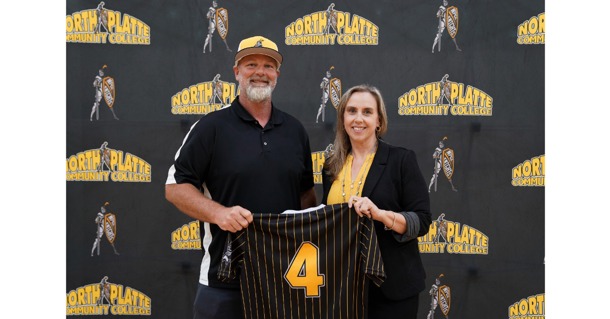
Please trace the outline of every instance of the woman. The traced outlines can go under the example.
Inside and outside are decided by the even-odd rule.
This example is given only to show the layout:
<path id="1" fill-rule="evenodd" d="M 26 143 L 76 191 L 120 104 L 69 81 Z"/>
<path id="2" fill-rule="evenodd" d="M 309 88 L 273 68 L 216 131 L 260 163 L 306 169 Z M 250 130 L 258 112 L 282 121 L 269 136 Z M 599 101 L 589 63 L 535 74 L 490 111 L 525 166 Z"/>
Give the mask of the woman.
<path id="1" fill-rule="evenodd" d="M 429 197 L 425 181 L 418 166 L 415 153 L 404 148 L 390 145 L 378 138 L 387 131 L 387 115 L 381 94 L 375 87 L 360 85 L 349 89 L 342 97 L 339 106 L 334 151 L 325 162 L 323 181 L 323 203 L 330 204 L 345 202 L 360 216 L 371 218 L 376 221 L 375 225 L 386 274 L 386 279 L 380 288 L 370 284 L 369 293 L 368 318 L 416 318 L 417 314 L 419 293 L 424 289 L 425 272 L 419 254 L 417 237 L 425 235 L 428 231 L 431 220 Z"/>

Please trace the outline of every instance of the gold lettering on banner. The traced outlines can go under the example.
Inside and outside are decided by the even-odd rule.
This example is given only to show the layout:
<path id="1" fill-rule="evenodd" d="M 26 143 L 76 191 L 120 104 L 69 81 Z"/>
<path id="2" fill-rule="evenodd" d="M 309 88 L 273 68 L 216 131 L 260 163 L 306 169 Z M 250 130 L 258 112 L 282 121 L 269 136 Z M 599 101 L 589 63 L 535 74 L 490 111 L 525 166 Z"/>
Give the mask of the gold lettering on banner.
<path id="1" fill-rule="evenodd" d="M 103 7 L 104 3 L 102 1 L 96 9 L 91 9 L 79 11 L 66 16 L 65 24 L 66 26 L 66 42 L 71 43 L 125 44 L 128 45 L 150 45 L 151 41 L 151 36 L 150 28 L 147 24 L 135 17 L 116 11 L 107 9 Z"/>

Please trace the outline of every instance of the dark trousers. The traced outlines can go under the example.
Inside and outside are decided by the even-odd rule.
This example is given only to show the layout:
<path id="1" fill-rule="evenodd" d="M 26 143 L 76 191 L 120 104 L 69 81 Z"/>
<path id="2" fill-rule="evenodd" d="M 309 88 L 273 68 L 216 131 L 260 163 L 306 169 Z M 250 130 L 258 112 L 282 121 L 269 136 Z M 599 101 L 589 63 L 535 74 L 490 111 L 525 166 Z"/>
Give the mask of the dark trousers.
<path id="1" fill-rule="evenodd" d="M 242 308 L 241 294 L 239 289 L 233 289 L 215 288 L 203 285 L 199 282 L 197 293 L 195 299 L 193 313 L 194 311 L 194 319 L 244 319 L 244 314 Z"/>
<path id="2" fill-rule="evenodd" d="M 369 291 L 368 308 L 368 319 L 386 319 L 390 318 L 403 319 L 416 319 L 419 305 L 419 294 L 400 300 L 390 300 L 382 293 L 380 289 L 373 285 L 370 285 Z"/>

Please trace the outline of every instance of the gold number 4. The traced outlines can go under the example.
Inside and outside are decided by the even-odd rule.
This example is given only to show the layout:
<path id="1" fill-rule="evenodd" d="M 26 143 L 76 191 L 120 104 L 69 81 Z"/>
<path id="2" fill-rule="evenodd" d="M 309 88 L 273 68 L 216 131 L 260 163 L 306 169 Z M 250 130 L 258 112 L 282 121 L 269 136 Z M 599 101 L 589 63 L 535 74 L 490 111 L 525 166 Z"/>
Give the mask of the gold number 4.
<path id="1" fill-rule="evenodd" d="M 319 261 L 318 254 L 319 248 L 310 242 L 303 242 L 292 259 L 288 268 L 284 276 L 285 279 L 293 289 L 299 288 L 301 289 L 305 289 L 306 297 L 320 297 L 320 287 L 325 286 L 325 279 L 324 274 L 320 274 L 319 269 Z"/>

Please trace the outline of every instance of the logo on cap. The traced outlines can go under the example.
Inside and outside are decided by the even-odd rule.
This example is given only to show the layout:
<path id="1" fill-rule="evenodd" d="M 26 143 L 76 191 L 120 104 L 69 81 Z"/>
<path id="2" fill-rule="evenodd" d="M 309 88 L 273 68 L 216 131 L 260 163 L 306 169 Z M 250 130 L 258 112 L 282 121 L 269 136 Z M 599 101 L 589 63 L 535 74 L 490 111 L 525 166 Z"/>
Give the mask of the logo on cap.
<path id="1" fill-rule="evenodd" d="M 237 66 L 238 62 L 244 57 L 248 55 L 259 54 L 268 56 L 272 58 L 277 61 L 278 70 L 283 60 L 283 56 L 279 53 L 277 45 L 272 41 L 268 39 L 261 36 L 255 36 L 253 37 L 247 38 L 241 41 L 239 45 L 237 54 L 235 56 L 235 66 Z"/>

